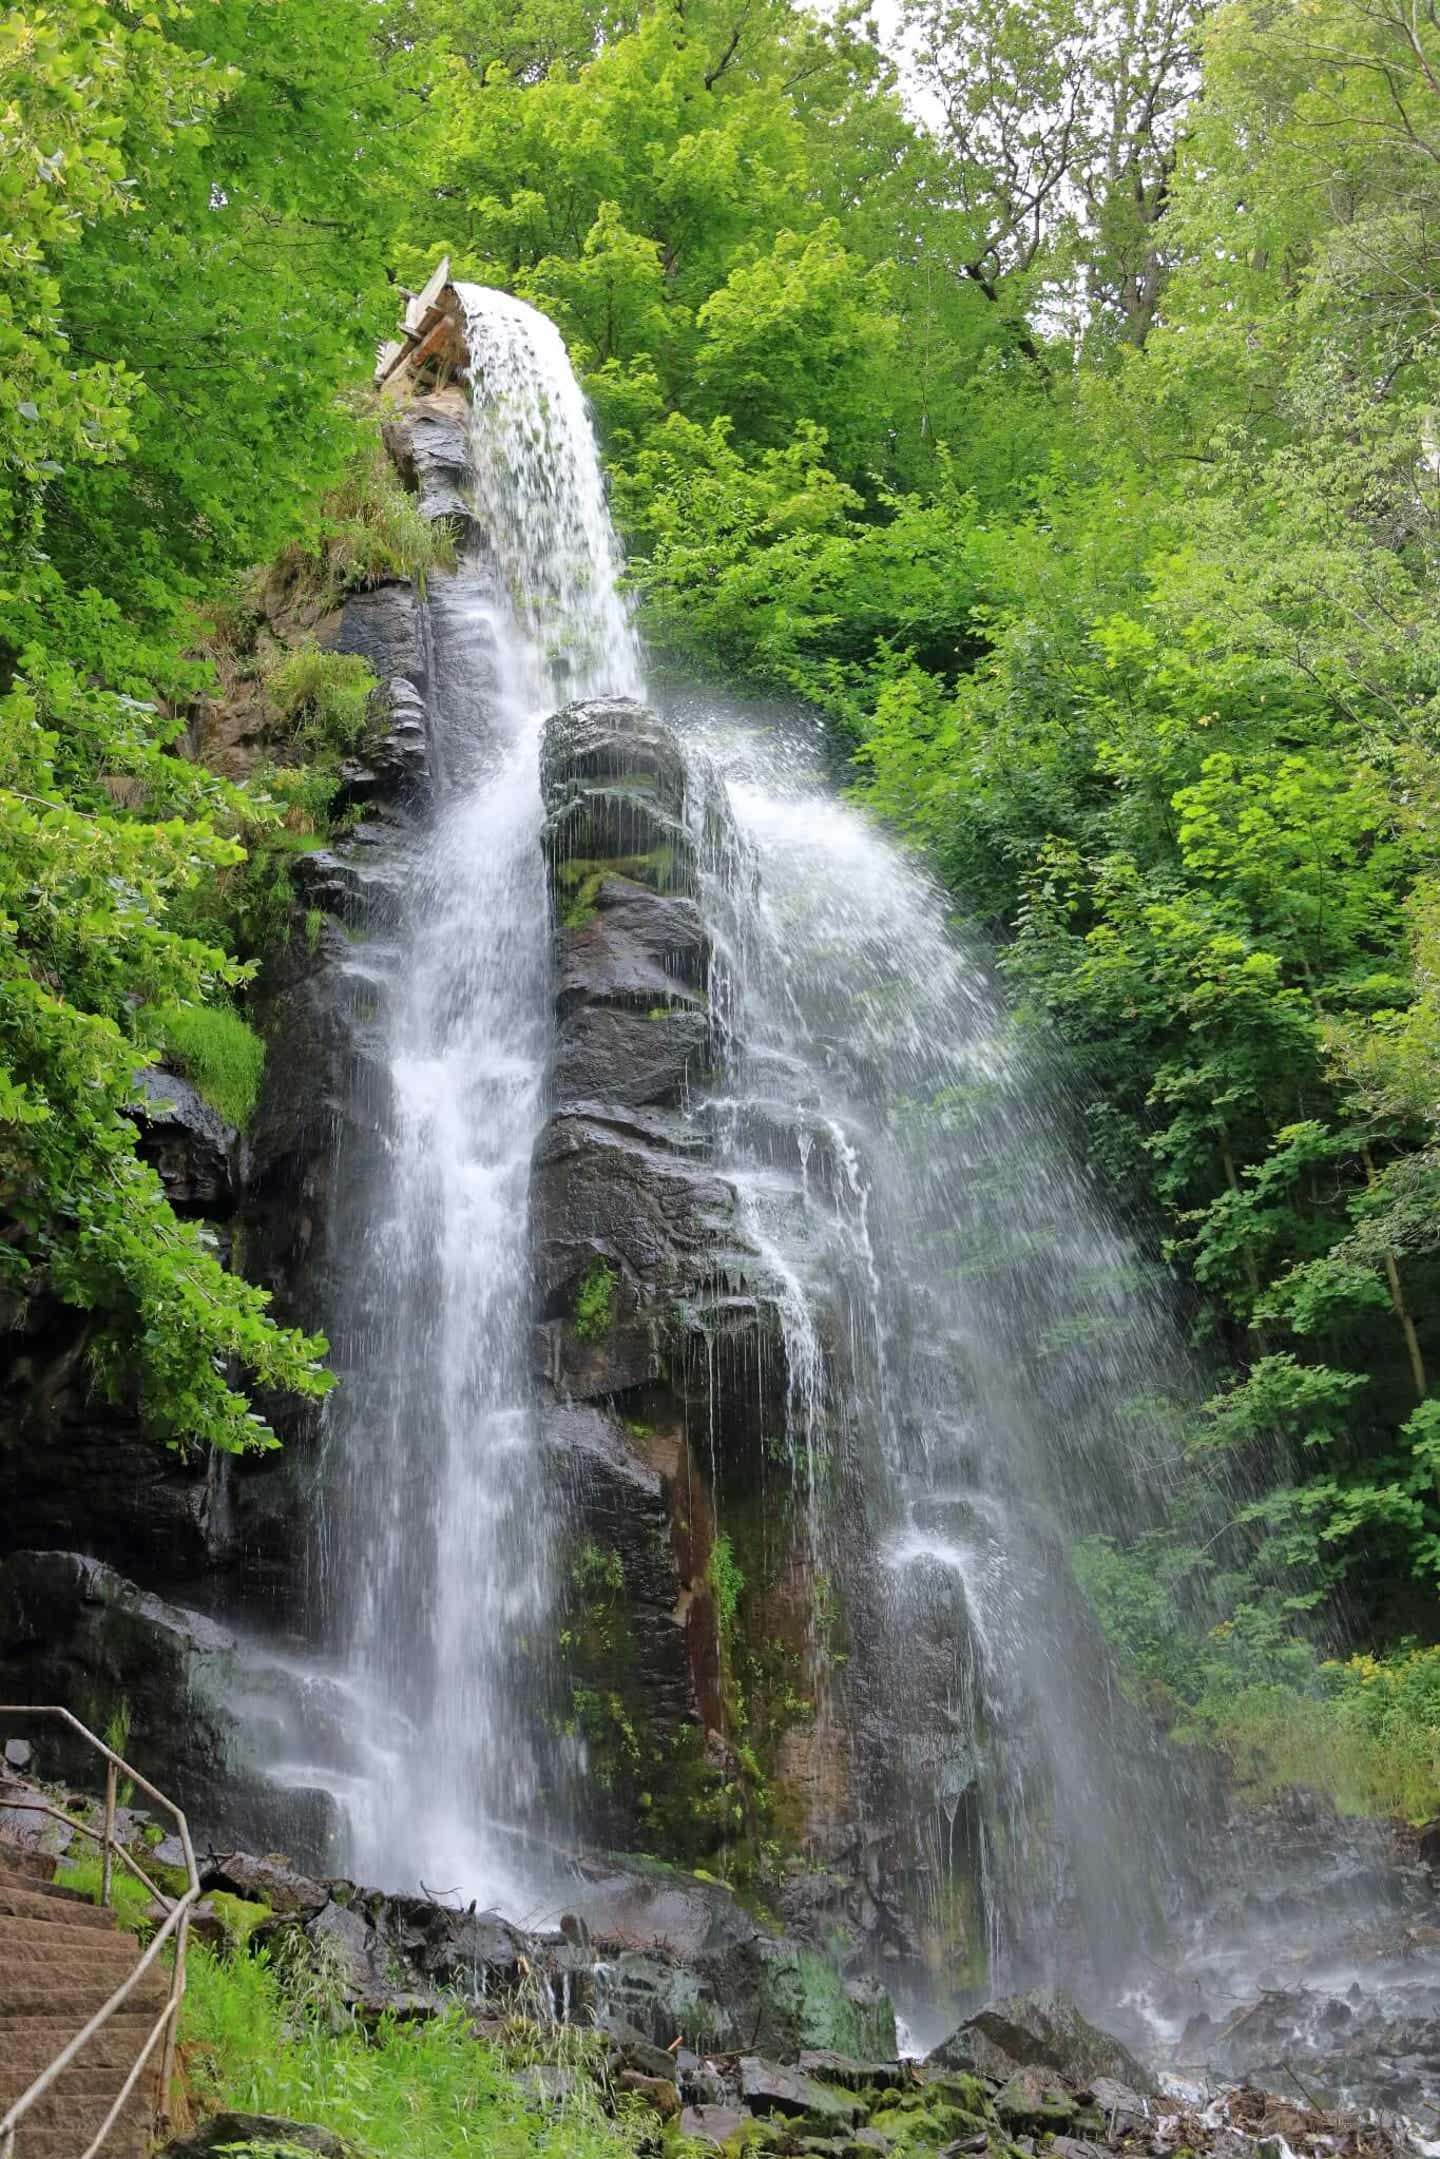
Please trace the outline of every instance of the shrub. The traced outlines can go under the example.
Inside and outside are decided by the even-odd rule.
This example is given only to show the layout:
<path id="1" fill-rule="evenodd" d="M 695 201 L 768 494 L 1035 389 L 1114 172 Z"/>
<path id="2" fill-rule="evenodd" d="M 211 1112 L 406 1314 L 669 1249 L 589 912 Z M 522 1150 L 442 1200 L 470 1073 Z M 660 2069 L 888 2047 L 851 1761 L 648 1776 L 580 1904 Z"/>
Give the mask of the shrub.
<path id="1" fill-rule="evenodd" d="M 1344 1814 L 1391 1815 L 1419 1824 L 1440 1814 L 1440 1648 L 1406 1648 L 1384 1658 L 1362 1655 L 1318 1665 L 1308 1688 L 1281 1683 L 1211 1688 L 1178 1735 L 1212 1744 L 1224 1755 L 1238 1784 L 1260 1795 L 1291 1784 L 1323 1792 Z"/>
<path id="2" fill-rule="evenodd" d="M 263 1039 L 232 1009 L 222 1006 L 175 1005 L 162 1008 L 155 1016 L 166 1059 L 188 1079 L 217 1114 L 241 1130 L 253 1114 L 266 1055 Z"/>
<path id="3" fill-rule="evenodd" d="M 311 540 L 289 546 L 263 575 L 266 581 L 277 576 L 297 600 L 323 612 L 337 606 L 348 593 L 394 580 L 412 579 L 422 590 L 428 571 L 455 567 L 455 537 L 447 526 L 425 517 L 402 483 L 374 428 L 364 427 L 346 477 L 324 499 Z"/>

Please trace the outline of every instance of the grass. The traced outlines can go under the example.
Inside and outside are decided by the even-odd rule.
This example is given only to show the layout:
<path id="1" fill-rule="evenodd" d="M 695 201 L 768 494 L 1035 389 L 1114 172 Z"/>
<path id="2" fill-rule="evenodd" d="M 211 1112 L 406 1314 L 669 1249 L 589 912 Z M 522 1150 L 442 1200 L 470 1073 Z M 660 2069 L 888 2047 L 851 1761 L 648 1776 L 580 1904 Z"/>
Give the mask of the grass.
<path id="1" fill-rule="evenodd" d="M 260 2113 L 328 2129 L 351 2142 L 364 2159 L 632 2159 L 655 2147 L 657 2118 L 627 2098 L 612 2119 L 592 2071 L 600 2058 L 595 2034 L 512 2019 L 500 2043 L 473 2037 L 470 2008 L 458 2000 L 448 2013 L 425 2021 L 382 2020 L 372 2032 L 347 2015 L 338 1965 L 293 1936 L 302 1954 L 273 1960 L 267 1950 L 245 1955 L 243 1944 L 266 1907 L 213 1895 L 233 1945 L 222 1953 L 191 1941 L 180 2027 L 180 2063 L 191 2110 L 198 2118 L 225 2111 Z M 518 2073 L 537 2062 L 574 2071 L 574 2090 L 563 2101 L 536 2108 Z M 122 1923 L 144 1935 L 150 1898 L 140 1885 L 118 1869 L 113 1900 Z M 99 1858 L 64 1862 L 56 1878 L 99 1901 L 101 1874 Z M 268 2154 L 274 2147 L 244 2146 L 241 2154 Z M 674 2159 L 694 2146 L 675 2145 Z"/>
<path id="2" fill-rule="evenodd" d="M 312 752 L 345 752 L 358 746 L 365 728 L 370 694 L 377 680 L 365 660 L 359 654 L 332 652 L 309 640 L 268 657 L 262 674 L 266 698 L 281 720 L 292 727 L 297 745 Z"/>
<path id="3" fill-rule="evenodd" d="M 263 1039 L 232 1009 L 224 1006 L 174 1005 L 164 1007 L 155 1015 L 167 1061 L 194 1085 L 206 1102 L 231 1125 L 243 1130 L 255 1109 L 266 1055 Z"/>
<path id="4" fill-rule="evenodd" d="M 422 590 L 429 570 L 454 568 L 457 558 L 454 534 L 443 524 L 426 518 L 402 483 L 372 423 L 362 422 L 348 472 L 323 501 L 312 539 L 287 548 L 269 572 L 291 583 L 294 591 L 322 610 L 336 607 L 348 593 L 396 580 L 412 579 Z"/>
<path id="5" fill-rule="evenodd" d="M 150 1893 L 117 1861 L 112 1872 L 111 1904 L 121 1924 L 137 1933 L 148 1933 L 153 1923 L 148 1916 L 152 1905 Z M 63 1860 L 57 1870 L 55 1878 L 60 1885 L 77 1890 L 98 1905 L 100 1901 L 102 1882 L 102 1863 L 97 1851 L 95 1855 Z"/>
<path id="6" fill-rule="evenodd" d="M 459 2003 L 450 2014 L 422 2022 L 384 2021 L 370 2034 L 339 2015 L 323 1988 L 307 1997 L 286 1984 L 266 1955 L 220 1957 L 200 1948 L 192 1952 L 182 2023 L 181 2057 L 192 2100 L 199 2112 L 251 2111 L 319 2125 L 349 2139 L 370 2159 L 549 2159 L 634 2159 L 642 2141 L 636 2130 L 605 2115 L 598 2088 L 582 2073 L 565 2102 L 532 2112 L 516 2072 L 527 2057 L 579 2068 L 594 2042 L 578 2032 L 519 2026 L 505 2047 L 472 2037 L 468 2011 Z"/>
<path id="7" fill-rule="evenodd" d="M 1440 1648 L 1406 1647 L 1383 1659 L 1367 1655 L 1320 1664 L 1309 1687 L 1281 1682 L 1214 1691 L 1200 1702 L 1176 1735 L 1216 1747 L 1225 1757 L 1237 1787 L 1258 1797 L 1290 1785 L 1322 1792 L 1345 1814 L 1390 1816 L 1418 1824 L 1440 1816 Z"/>

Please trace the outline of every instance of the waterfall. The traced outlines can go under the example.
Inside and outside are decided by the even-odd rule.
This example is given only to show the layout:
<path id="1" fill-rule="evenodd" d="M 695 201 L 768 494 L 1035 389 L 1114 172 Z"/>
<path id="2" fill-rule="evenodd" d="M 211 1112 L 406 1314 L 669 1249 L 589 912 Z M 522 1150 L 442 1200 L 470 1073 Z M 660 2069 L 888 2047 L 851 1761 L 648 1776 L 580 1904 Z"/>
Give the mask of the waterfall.
<path id="1" fill-rule="evenodd" d="M 690 692 L 671 711 L 686 752 L 722 771 L 743 872 L 716 864 L 707 899 L 734 974 L 731 1049 L 723 1096 L 709 1106 L 753 1242 L 774 1275 L 791 1379 L 787 1435 L 809 1510 L 809 1563 L 851 1615 L 842 1665 L 812 1624 L 819 1708 L 842 1726 L 862 1807 L 883 1824 L 928 1950 L 950 1955 L 942 1995 L 1062 1982 L 1105 2000 L 1174 1890 L 1168 1826 L 1191 1806 L 1175 1757 L 1116 1695 L 1104 1646 L 1071 1577 L 1067 1550 L 1079 1535 L 1137 1528 L 1164 1513 L 1166 1434 L 1158 1399 L 1187 1378 L 1162 1279 L 1150 1277 L 1061 1140 L 1067 1106 L 1044 1070 L 1014 1041 L 988 970 L 947 925 L 943 894 L 862 816 L 836 799 L 817 722 Z M 939 2033 L 929 1980 L 918 1976 L 911 2025 Z"/>
<path id="2" fill-rule="evenodd" d="M 715 1252 L 715 1296 L 688 1319 L 701 1338 L 732 1295 L 771 1314 L 783 1399 L 760 1405 L 754 1443 L 782 1453 L 800 1524 L 790 1563 L 804 1612 L 806 1839 L 822 1859 L 859 1833 L 886 1853 L 917 2019 L 988 1987 L 1084 1975 L 1111 1987 L 1166 1892 L 1164 1764 L 1116 1694 L 1065 1557 L 1076 1534 L 1134 1524 L 1163 1500 L 1162 1451 L 1147 1402 L 1174 1375 L 1176 1348 L 1163 1300 L 1060 1143 L 1056 1100 L 1012 1043 L 985 968 L 949 930 L 942 894 L 829 785 L 817 722 L 686 693 L 668 713 L 685 763 L 710 976 L 712 1052 L 667 1129 L 713 1168 L 733 1203 L 731 1246 Z M 538 761 L 545 717 L 576 698 L 639 695 L 643 683 L 588 413 L 554 325 L 509 295 L 459 286 L 471 363 L 470 506 L 474 539 L 456 576 L 435 580 L 427 606 L 435 811 L 416 836 L 400 920 L 346 957 L 360 999 L 374 1005 L 372 1159 L 350 1165 L 349 1241 L 332 1259 L 337 1390 L 327 1412 L 320 1546 L 340 1742 L 323 1778 L 344 1803 L 348 1868 L 364 1881 L 480 1896 L 522 1914 L 537 1907 L 534 1840 L 584 1827 L 584 1766 L 550 1714 L 557 1548 L 532 1360 L 530 1178 L 547 1111 L 551 959 Z M 712 1395 L 709 1472 L 723 1523 L 736 1472 L 717 1459 Z M 582 1786 L 577 1822 L 566 1816 L 567 1779 Z"/>
<path id="3" fill-rule="evenodd" d="M 363 1881 L 479 1892 L 514 1906 L 523 1900 L 516 1867 L 542 1784 L 534 1707 L 543 1690 L 549 1554 L 530 1381 L 528 1178 L 543 1115 L 547 1048 L 547 905 L 539 846 L 538 732 L 546 714 L 569 696 L 640 689 L 638 648 L 617 588 L 613 542 L 589 417 L 556 328 L 535 310 L 504 294 L 461 285 L 471 360 L 473 509 L 485 542 L 430 597 L 433 752 L 441 779 L 440 808 L 415 864 L 409 915 L 387 948 L 367 947 L 362 964 L 383 977 L 386 1153 L 373 1175 L 362 1248 L 347 1255 L 336 1354 L 342 1378 L 329 1423 L 325 1538 L 335 1657 L 365 1734 L 343 1794 L 350 1831 L 346 1862 Z"/>

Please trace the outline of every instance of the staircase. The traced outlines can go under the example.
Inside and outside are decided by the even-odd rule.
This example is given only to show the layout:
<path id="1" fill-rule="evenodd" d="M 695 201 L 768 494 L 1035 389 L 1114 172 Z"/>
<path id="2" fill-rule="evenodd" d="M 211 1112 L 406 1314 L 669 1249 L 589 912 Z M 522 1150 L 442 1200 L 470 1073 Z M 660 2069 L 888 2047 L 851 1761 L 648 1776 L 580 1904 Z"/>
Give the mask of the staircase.
<path id="1" fill-rule="evenodd" d="M 139 1961 L 141 1951 L 133 1935 L 119 1929 L 114 1913 L 53 1882 L 54 1858 L 0 1842 L 0 2115 L 6 2110 L 98 2010 Z M 158 1968 L 146 1973 L 125 2004 L 25 2116 L 16 2134 L 16 2159 L 79 2159 L 99 2130 L 167 1999 L 168 1975 Z M 153 2079 L 141 2079 L 102 2146 L 107 2159 L 146 2159 L 155 2112 Z"/>
<path id="2" fill-rule="evenodd" d="M 49 1818 L 65 1825 L 70 1836 L 99 1846 L 102 1880 L 99 1906 L 55 1882 L 56 1861 L 37 1842 L 0 1841 L 0 2159 L 145 2159 L 171 2093 L 190 1913 L 201 1892 L 187 1821 L 179 1807 L 61 1705 L 0 1705 L 0 1717 L 57 1723 L 84 1742 L 106 1764 L 102 1821 L 57 1804 L 55 1795 L 23 1779 L 7 1780 L 0 1795 L 7 1827 L 18 1815 L 17 1838 Z M 117 1833 L 117 1796 L 121 1777 L 171 1817 L 183 1852 L 187 1885 L 177 1898 L 161 1892 Z M 110 1902 L 117 1865 L 139 1881 L 162 1915 L 146 1947 L 118 1925 Z"/>

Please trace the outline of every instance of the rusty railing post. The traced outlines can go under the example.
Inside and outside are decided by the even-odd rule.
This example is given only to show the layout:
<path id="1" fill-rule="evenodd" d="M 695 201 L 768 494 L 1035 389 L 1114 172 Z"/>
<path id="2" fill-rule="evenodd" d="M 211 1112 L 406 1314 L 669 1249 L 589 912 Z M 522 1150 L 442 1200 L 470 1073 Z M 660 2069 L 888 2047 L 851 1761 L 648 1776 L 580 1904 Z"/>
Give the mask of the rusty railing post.
<path id="1" fill-rule="evenodd" d="M 103 1908 L 111 1903 L 113 1851 L 117 1792 L 117 1770 L 114 1760 L 108 1760 L 106 1770 L 104 1833 L 102 1848 L 102 1880 L 100 1902 Z"/>

